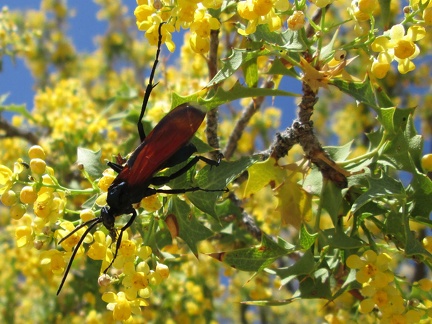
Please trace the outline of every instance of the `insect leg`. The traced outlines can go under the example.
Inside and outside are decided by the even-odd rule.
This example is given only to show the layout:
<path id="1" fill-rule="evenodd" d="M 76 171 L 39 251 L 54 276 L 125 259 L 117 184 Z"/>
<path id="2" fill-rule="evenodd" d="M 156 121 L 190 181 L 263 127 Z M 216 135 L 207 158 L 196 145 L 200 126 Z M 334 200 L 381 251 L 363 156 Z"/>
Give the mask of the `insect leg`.
<path id="1" fill-rule="evenodd" d="M 99 218 L 96 218 L 82 224 L 73 231 L 67 236 L 60 241 L 61 242 L 68 237 L 77 230 L 87 224 L 92 223 L 89 227 L 83 234 L 74 249 L 68 264 L 66 268 L 65 272 L 60 285 L 57 292 L 57 296 L 60 293 L 67 277 L 74 259 L 79 249 L 79 248 L 87 235 L 92 229 L 94 226 L 103 221 Z"/>
<path id="2" fill-rule="evenodd" d="M 145 94 L 143 100 L 141 111 L 138 121 L 137 125 L 140 138 L 141 142 L 143 142 L 146 136 L 144 130 L 142 123 L 142 120 L 148 103 L 151 92 L 153 89 L 157 84 L 153 84 L 154 77 L 157 65 L 159 61 L 159 57 L 161 49 L 162 39 L 162 31 L 161 31 L 163 23 L 161 23 L 158 28 L 159 37 L 158 40 L 156 56 L 153 65 L 150 75 L 149 82 L 146 88 Z"/>
<path id="3" fill-rule="evenodd" d="M 119 173 L 123 170 L 124 167 L 116 163 L 112 162 L 108 161 L 110 162 L 107 162 L 107 165 L 116 172 Z"/>
<path id="4" fill-rule="evenodd" d="M 132 224 L 134 221 L 137 215 L 136 211 L 132 208 L 131 211 L 132 215 L 127 223 L 120 229 L 120 233 L 118 238 L 116 242 L 116 246 L 112 261 L 110 263 L 104 271 L 105 275 L 106 273 L 112 265 L 116 258 L 117 257 L 119 248 L 120 248 L 123 234 Z"/>

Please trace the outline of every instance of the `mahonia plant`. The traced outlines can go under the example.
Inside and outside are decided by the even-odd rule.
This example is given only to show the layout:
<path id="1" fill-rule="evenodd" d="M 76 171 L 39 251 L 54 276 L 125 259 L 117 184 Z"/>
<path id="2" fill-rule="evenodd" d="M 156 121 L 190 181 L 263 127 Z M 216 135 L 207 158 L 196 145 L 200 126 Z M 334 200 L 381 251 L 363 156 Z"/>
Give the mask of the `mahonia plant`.
<path id="1" fill-rule="evenodd" d="M 0 220 L 1 281 L 0 320 L 4 322 L 137 322 L 162 322 L 175 323 L 235 321 L 352 323 L 361 321 L 387 323 L 428 323 L 432 315 L 432 244 L 430 212 L 432 156 L 424 144 L 430 145 L 432 96 L 427 90 L 432 82 L 427 57 L 431 47 L 432 1 L 324 0 L 299 1 L 277 0 L 137 0 L 136 6 L 121 0 L 94 0 L 99 9 L 95 17 L 107 26 L 106 32 L 95 39 L 95 50 L 89 54 L 79 50 L 67 29 L 80 29 L 70 19 L 81 12 L 62 0 L 42 0 L 36 10 L 11 10 L 4 6 L 0 14 L 0 73 L 11 61 L 24 60 L 33 78 L 35 92 L 31 107 L 10 102 L 7 94 L 0 94 Z M 225 156 L 218 167 L 200 164 L 164 186 L 163 190 L 201 187 L 228 188 L 229 192 L 191 192 L 177 195 L 159 194 L 147 197 L 134 207 L 139 214 L 118 245 L 103 225 L 89 232 L 83 224 L 100 216 L 116 172 L 106 165 L 106 160 L 122 165 L 139 142 L 136 125 L 157 50 L 162 51 L 144 121 L 147 134 L 169 110 L 186 102 L 196 102 L 207 109 L 207 117 L 192 140 L 199 154 L 217 158 L 217 150 Z M 130 216 L 116 217 L 116 229 L 124 227 Z M 181 165 L 159 171 L 165 177 L 181 169 Z M 67 271 L 71 270 L 59 296 L 54 295 Z"/>

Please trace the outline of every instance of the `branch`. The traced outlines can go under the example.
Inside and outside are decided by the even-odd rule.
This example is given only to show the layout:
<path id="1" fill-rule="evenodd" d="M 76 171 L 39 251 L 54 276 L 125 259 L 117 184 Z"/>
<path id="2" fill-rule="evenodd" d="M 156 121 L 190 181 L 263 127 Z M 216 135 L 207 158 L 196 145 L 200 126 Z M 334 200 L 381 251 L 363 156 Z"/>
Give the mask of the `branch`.
<path id="1" fill-rule="evenodd" d="M 314 106 L 318 99 L 313 91 L 307 83 L 303 82 L 303 94 L 302 99 L 299 105 L 298 118 L 293 123 L 291 127 L 287 128 L 284 132 L 276 134 L 275 139 L 269 149 L 261 153 L 264 160 L 270 156 L 275 158 L 276 160 L 288 154 L 289 150 L 297 143 L 301 145 L 307 159 L 316 165 L 322 173 L 323 177 L 330 180 L 340 187 L 343 188 L 347 186 L 347 181 L 346 177 L 350 175 L 350 173 L 338 166 L 324 150 L 316 136 L 313 129 L 313 121 L 310 119 L 313 113 Z"/>
<path id="2" fill-rule="evenodd" d="M 306 82 L 303 82 L 303 96 L 299 105 L 298 120 L 293 125 L 293 131 L 303 149 L 304 152 L 307 158 L 319 168 L 324 178 L 331 180 L 338 186 L 343 188 L 347 186 L 347 181 L 346 177 L 350 174 L 348 172 L 338 166 L 323 149 L 313 130 L 313 122 L 309 119 L 313 113 L 314 106 L 318 99 L 316 94 Z"/>
<path id="3" fill-rule="evenodd" d="M 225 158 L 229 160 L 232 156 L 237 147 L 238 142 L 240 139 L 243 132 L 253 115 L 260 109 L 265 97 L 261 96 L 256 98 L 252 100 L 248 107 L 245 108 L 240 118 L 237 122 L 229 138 L 225 149 L 223 153 Z M 262 87 L 265 88 L 273 88 L 274 84 L 270 76 L 264 83 Z"/>
<path id="4" fill-rule="evenodd" d="M 5 138 L 17 137 L 25 139 L 29 143 L 34 145 L 38 144 L 39 140 L 39 139 L 34 133 L 20 129 L 14 126 L 5 120 L 0 116 L 0 129 L 4 131 L 4 134 L 0 135 L 0 139 Z"/>

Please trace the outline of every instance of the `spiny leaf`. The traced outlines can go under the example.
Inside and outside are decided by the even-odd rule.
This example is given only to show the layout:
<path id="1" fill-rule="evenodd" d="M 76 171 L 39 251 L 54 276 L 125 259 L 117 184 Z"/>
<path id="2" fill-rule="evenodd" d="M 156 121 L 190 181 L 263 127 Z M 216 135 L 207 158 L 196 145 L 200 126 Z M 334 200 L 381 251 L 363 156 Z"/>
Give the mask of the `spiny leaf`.
<path id="1" fill-rule="evenodd" d="M 187 196 L 194 205 L 201 210 L 214 217 L 218 218 L 215 210 L 216 202 L 227 186 L 230 183 L 242 173 L 259 158 L 257 157 L 244 157 L 239 160 L 230 162 L 222 161 L 219 166 L 206 166 L 200 170 L 195 178 L 194 186 L 197 186 L 203 189 L 221 190 L 220 191 L 212 192 L 199 191 L 187 193 Z"/>
<path id="2" fill-rule="evenodd" d="M 248 170 L 248 174 L 249 174 L 246 186 L 245 188 L 244 197 L 248 197 L 253 194 L 257 193 L 259 191 L 263 188 L 271 183 L 275 186 L 279 185 L 282 180 L 286 177 L 286 171 L 278 165 L 274 158 L 270 158 L 265 161 L 258 162 L 251 166 Z"/>
<path id="3" fill-rule="evenodd" d="M 170 199 L 168 210 L 168 216 L 170 219 L 172 224 L 177 225 L 176 231 L 181 239 L 182 238 L 191 250 L 197 257 L 198 251 L 196 246 L 198 242 L 208 238 L 213 235 L 212 231 L 199 222 L 195 217 L 190 214 L 190 209 L 187 203 L 181 200 L 178 197 L 174 196 Z M 170 232 L 174 233 L 171 228 Z"/>
<path id="4" fill-rule="evenodd" d="M 312 218 L 312 195 L 309 194 L 298 184 L 287 179 L 283 184 L 276 189 L 276 196 L 278 199 L 278 205 L 277 209 L 281 214 L 281 220 L 283 225 L 291 225 L 298 229 L 302 223 Z"/>
<path id="5" fill-rule="evenodd" d="M 103 169 L 101 163 L 101 150 L 95 151 L 80 147 L 78 147 L 77 152 L 77 163 L 83 165 L 86 171 L 91 177 L 95 179 L 100 177 L 102 173 Z"/>
<path id="6" fill-rule="evenodd" d="M 287 254 L 287 250 L 283 248 L 273 241 L 267 235 L 263 235 L 262 241 L 260 245 L 255 247 L 240 249 L 228 252 L 213 253 L 208 255 L 214 258 L 229 265 L 230 266 L 236 269 L 244 271 L 259 272 L 272 263 L 278 258 Z"/>

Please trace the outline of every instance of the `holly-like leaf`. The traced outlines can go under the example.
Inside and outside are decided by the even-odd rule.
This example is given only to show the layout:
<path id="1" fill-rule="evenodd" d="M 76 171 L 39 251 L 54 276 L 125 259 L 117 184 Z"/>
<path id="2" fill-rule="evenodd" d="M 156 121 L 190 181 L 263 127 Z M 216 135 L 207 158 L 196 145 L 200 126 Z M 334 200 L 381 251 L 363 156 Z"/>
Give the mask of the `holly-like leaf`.
<path id="1" fill-rule="evenodd" d="M 219 87 L 214 96 L 208 99 L 199 102 L 206 106 L 210 108 L 214 108 L 232 101 L 243 98 L 248 98 L 269 96 L 271 97 L 284 96 L 299 97 L 299 94 L 294 93 L 276 89 L 262 88 L 250 88 L 240 85 L 240 83 L 236 83 L 230 90 L 226 91 L 221 87 Z"/>
<path id="2" fill-rule="evenodd" d="M 363 82 L 349 82 L 345 80 L 341 79 L 333 79 L 330 83 L 339 88 L 342 92 L 346 93 L 358 101 L 363 103 L 373 108 L 373 109 L 378 110 L 379 108 L 376 102 L 374 91 L 369 79 L 364 80 Z"/>
<path id="3" fill-rule="evenodd" d="M 270 50 L 266 49 L 253 50 L 245 49 L 233 49 L 231 55 L 227 59 L 223 61 L 223 65 L 222 67 L 211 81 L 207 85 L 206 87 L 209 88 L 225 80 L 234 74 L 241 66 L 250 61 L 256 61 L 258 56 L 265 56 L 271 54 Z"/>
<path id="4" fill-rule="evenodd" d="M 185 241 L 185 242 L 191 250 L 196 256 L 199 254 L 196 246 L 198 242 L 208 238 L 213 235 L 213 232 L 196 219 L 191 213 L 189 205 L 174 195 L 170 200 L 168 208 L 168 214 L 167 218 L 169 221 L 169 229 L 172 234 L 176 234 Z"/>
<path id="5" fill-rule="evenodd" d="M 249 175 L 245 189 L 244 197 L 248 197 L 251 195 L 256 193 L 266 186 L 270 184 L 273 186 L 276 186 L 280 184 L 286 176 L 286 171 L 278 165 L 274 158 L 269 158 L 267 160 L 253 164 L 248 170 Z"/>
<path id="6" fill-rule="evenodd" d="M 78 147 L 77 152 L 77 163 L 83 165 L 86 171 L 91 177 L 95 179 L 100 177 L 102 173 L 103 169 L 101 163 L 101 150 L 97 151 L 93 151 L 82 147 Z"/>
<path id="7" fill-rule="evenodd" d="M 205 99 L 202 98 L 203 94 L 202 92 L 197 93 L 187 96 L 181 96 L 177 94 L 173 93 L 172 98 L 172 106 L 174 107 L 187 102 L 198 102 L 200 105 L 205 107 L 209 110 L 216 108 L 222 105 L 239 99 L 246 98 L 251 98 L 265 96 L 273 97 L 282 96 L 287 96 L 298 97 L 301 95 L 294 93 L 290 92 L 276 89 L 262 88 L 251 88 L 242 86 L 238 81 L 230 90 L 226 91 L 219 87 L 212 97 Z"/>
<path id="8" fill-rule="evenodd" d="M 292 280 L 301 275 L 306 275 L 312 273 L 315 268 L 315 263 L 313 253 L 309 250 L 307 250 L 302 257 L 291 266 L 282 268 L 275 269 L 275 273 L 281 278 L 281 285 L 286 285 Z"/>
<path id="9" fill-rule="evenodd" d="M 416 172 L 410 185 L 407 190 L 409 199 L 411 201 L 414 203 L 411 213 L 412 217 L 422 217 L 429 220 L 429 216 L 432 211 L 432 206 L 431 202 L 432 196 L 432 182 L 429 177 L 423 174 Z"/>
<path id="10" fill-rule="evenodd" d="M 276 196 L 278 199 L 278 205 L 277 209 L 281 215 L 281 221 L 283 225 L 291 225 L 298 229 L 305 220 L 310 220 L 312 217 L 312 196 L 308 193 L 298 184 L 287 179 L 283 184 L 276 189 Z"/>
<path id="11" fill-rule="evenodd" d="M 376 198 L 404 194 L 405 190 L 401 182 L 390 177 L 385 174 L 383 174 L 381 178 L 376 178 L 368 177 L 367 179 L 369 183 L 369 189 L 356 200 L 352 206 L 351 212 L 355 212 L 362 206 Z"/>
<path id="12" fill-rule="evenodd" d="M 278 258 L 287 254 L 289 251 L 283 248 L 266 235 L 263 235 L 261 244 L 255 247 L 240 249 L 228 252 L 212 253 L 208 255 L 236 269 L 244 271 L 259 272 L 274 262 Z"/>
<path id="13" fill-rule="evenodd" d="M 299 241 L 301 248 L 306 250 L 310 248 L 315 242 L 316 239 L 318 235 L 318 233 L 310 234 L 307 230 L 306 226 L 303 224 L 302 223 L 299 235 Z"/>
<path id="14" fill-rule="evenodd" d="M 215 208 L 217 200 L 225 190 L 228 184 L 230 183 L 242 173 L 251 165 L 257 161 L 258 157 L 244 157 L 239 160 L 230 162 L 222 161 L 219 166 L 206 166 L 198 172 L 197 176 L 195 177 L 193 186 L 198 186 L 199 188 L 206 189 L 217 190 L 219 191 L 212 192 L 198 191 L 187 193 L 187 196 L 194 205 L 204 212 L 216 218 L 217 216 Z"/>
<path id="15" fill-rule="evenodd" d="M 400 130 L 404 130 L 408 122 L 409 117 L 414 113 L 414 108 L 403 108 L 405 109 L 392 107 L 390 108 L 383 108 L 379 109 L 378 118 L 381 123 L 386 131 L 391 134 L 396 134 Z"/>
<path id="16" fill-rule="evenodd" d="M 267 24 L 262 24 L 257 26 L 255 33 L 249 36 L 253 40 L 257 42 L 264 42 L 275 47 L 291 52 L 301 52 L 305 51 L 308 47 L 308 42 L 304 34 L 299 31 L 293 31 L 289 29 L 281 33 L 277 32 L 271 32 Z"/>

